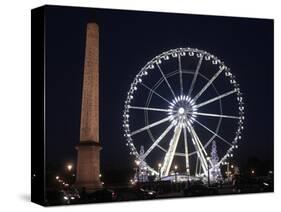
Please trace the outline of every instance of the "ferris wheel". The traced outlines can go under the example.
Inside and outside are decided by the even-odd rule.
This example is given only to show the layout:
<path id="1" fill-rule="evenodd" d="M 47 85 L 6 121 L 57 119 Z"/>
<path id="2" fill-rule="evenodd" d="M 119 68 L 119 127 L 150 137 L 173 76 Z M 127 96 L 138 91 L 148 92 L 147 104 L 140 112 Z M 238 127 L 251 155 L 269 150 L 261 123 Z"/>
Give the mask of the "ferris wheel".
<path id="1" fill-rule="evenodd" d="M 173 168 L 181 167 L 181 172 L 189 176 L 206 176 L 208 172 L 215 167 L 219 167 L 224 161 L 233 156 L 233 150 L 238 147 L 238 142 L 241 138 L 241 134 L 243 130 L 244 114 L 244 106 L 243 97 L 237 79 L 224 62 L 217 57 L 205 51 L 192 48 L 177 48 L 161 53 L 148 62 L 137 74 L 132 82 L 125 101 L 123 117 L 123 125 L 126 144 L 130 150 L 130 154 L 134 156 L 137 165 L 142 165 L 150 174 L 163 177 L 169 176 Z M 210 144 L 215 141 L 217 145 L 219 159 L 216 163 L 210 159 Z"/>

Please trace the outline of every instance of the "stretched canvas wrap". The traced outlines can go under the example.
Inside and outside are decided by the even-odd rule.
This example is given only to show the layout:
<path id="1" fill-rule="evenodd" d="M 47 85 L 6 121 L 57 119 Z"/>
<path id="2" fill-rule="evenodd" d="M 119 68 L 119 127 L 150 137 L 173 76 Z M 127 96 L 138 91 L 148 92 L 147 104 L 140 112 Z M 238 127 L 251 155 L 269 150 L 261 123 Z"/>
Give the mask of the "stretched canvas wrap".
<path id="1" fill-rule="evenodd" d="M 32 174 L 32 201 L 44 206 L 157 199 L 186 197 L 187 202 L 190 197 L 217 195 L 251 193 L 273 192 L 273 20 L 263 19 L 120 10 L 55 6 L 47 6 L 32 9 Z"/>

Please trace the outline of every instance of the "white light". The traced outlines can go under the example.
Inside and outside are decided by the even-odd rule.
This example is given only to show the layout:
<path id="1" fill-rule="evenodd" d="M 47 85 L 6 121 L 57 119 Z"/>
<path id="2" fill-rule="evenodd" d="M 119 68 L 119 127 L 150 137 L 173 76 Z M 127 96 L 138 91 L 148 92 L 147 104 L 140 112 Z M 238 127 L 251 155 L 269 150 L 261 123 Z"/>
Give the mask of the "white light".
<path id="1" fill-rule="evenodd" d="M 68 164 L 66 167 L 68 171 L 71 171 L 73 167 L 71 164 Z"/>
<path id="2" fill-rule="evenodd" d="M 184 114 L 185 110 L 184 112 L 184 108 L 180 107 L 182 108 L 179 108 L 178 112 L 180 115 Z"/>

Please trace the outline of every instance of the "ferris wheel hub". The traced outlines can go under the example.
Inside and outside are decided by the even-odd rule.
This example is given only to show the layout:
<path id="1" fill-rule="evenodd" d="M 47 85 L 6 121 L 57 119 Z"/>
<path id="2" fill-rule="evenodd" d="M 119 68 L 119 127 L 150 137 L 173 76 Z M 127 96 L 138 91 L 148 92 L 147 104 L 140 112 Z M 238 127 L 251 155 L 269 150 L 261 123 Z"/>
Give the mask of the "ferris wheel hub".
<path id="1" fill-rule="evenodd" d="M 175 98 L 169 106 L 169 112 L 168 114 L 172 116 L 172 120 L 177 121 L 174 123 L 179 123 L 185 120 L 192 124 L 196 116 L 196 115 L 193 113 L 197 111 L 196 107 L 194 104 L 193 100 L 188 96 L 184 95 L 180 95 Z"/>
<path id="2" fill-rule="evenodd" d="M 179 114 L 182 115 L 186 112 L 185 111 L 184 108 L 180 107 L 178 111 Z"/>

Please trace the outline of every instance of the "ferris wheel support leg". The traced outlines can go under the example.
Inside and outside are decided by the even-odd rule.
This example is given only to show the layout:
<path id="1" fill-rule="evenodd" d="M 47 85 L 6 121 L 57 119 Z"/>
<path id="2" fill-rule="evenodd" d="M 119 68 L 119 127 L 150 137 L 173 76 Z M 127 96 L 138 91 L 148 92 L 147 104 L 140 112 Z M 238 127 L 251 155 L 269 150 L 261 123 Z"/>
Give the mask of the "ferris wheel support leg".
<path id="1" fill-rule="evenodd" d="M 169 148 L 166 154 L 164 159 L 164 163 L 161 172 L 162 170 L 161 176 L 168 176 L 175 153 L 176 148 L 178 143 L 182 128 L 182 122 L 179 122 L 175 128 L 173 137 L 170 142 Z"/>
<path id="2" fill-rule="evenodd" d="M 195 131 L 194 132 L 194 128 L 190 125 L 189 126 L 191 130 L 191 135 L 193 139 L 195 148 L 198 153 L 199 159 L 201 163 L 201 166 L 205 174 L 207 173 L 208 167 L 207 161 L 205 156 L 200 145 L 200 144 L 202 145 Z M 203 147 L 204 151 L 206 150 Z"/>
<path id="3" fill-rule="evenodd" d="M 197 153 L 196 163 L 195 172 L 195 176 L 198 176 L 198 167 L 199 163 L 198 165 L 199 161 L 199 156 Z"/>
<path id="4" fill-rule="evenodd" d="M 189 163 L 188 150 L 187 137 L 186 126 L 183 128 L 184 132 L 184 136 L 185 152 L 185 156 L 186 168 L 186 172 L 187 176 L 190 176 L 190 170 Z"/>

